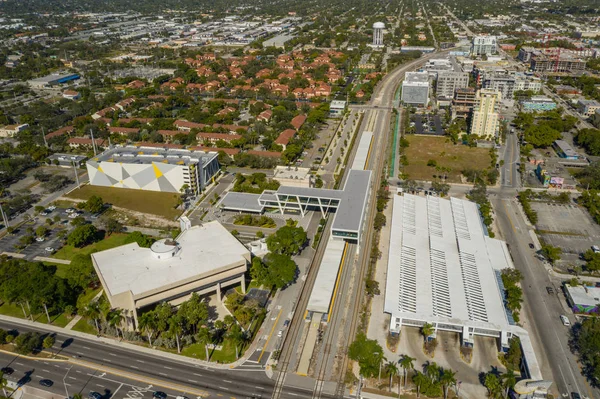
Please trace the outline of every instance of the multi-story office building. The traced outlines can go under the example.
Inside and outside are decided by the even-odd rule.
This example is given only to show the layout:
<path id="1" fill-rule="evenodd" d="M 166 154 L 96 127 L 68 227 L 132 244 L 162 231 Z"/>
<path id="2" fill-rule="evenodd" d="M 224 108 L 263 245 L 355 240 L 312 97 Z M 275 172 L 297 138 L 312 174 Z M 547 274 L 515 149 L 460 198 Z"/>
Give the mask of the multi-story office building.
<path id="1" fill-rule="evenodd" d="M 515 91 L 528 91 L 539 92 L 542 87 L 541 80 L 537 77 L 517 72 L 509 71 L 494 71 L 490 73 L 485 73 L 482 82 L 482 87 L 488 89 L 499 91 L 504 99 L 513 99 Z"/>
<path id="2" fill-rule="evenodd" d="M 218 154 L 214 152 L 208 152 L 137 146 L 132 145 L 124 147 L 113 147 L 87 161 L 87 169 L 91 185 L 179 193 L 183 187 L 187 187 L 189 191 L 196 195 L 206 186 L 219 170 Z"/>
<path id="3" fill-rule="evenodd" d="M 502 96 L 500 92 L 488 89 L 482 89 L 477 91 L 471 119 L 471 134 L 472 134 L 489 139 L 493 139 L 498 135 L 499 129 L 499 121 L 498 106 Z"/>
<path id="4" fill-rule="evenodd" d="M 497 53 L 497 40 L 496 36 L 475 36 L 473 39 L 471 49 L 471 54 L 476 56 L 485 55 L 493 55 Z"/>
<path id="5" fill-rule="evenodd" d="M 427 72 L 407 72 L 404 80 L 402 84 L 402 94 L 401 98 L 402 102 L 408 105 L 421 106 L 427 106 L 429 98 L 429 76 Z"/>
<path id="6" fill-rule="evenodd" d="M 437 98 L 453 98 L 455 93 L 457 89 L 464 88 L 468 87 L 469 83 L 469 74 L 465 72 L 453 72 L 448 71 L 444 72 L 439 72 L 437 79 L 436 86 Z"/>

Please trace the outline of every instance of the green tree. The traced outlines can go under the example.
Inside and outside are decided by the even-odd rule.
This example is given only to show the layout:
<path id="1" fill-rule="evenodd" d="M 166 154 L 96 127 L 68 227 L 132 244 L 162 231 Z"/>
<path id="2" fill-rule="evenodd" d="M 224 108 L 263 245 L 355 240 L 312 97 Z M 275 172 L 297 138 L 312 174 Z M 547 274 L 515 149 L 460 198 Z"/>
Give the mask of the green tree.
<path id="1" fill-rule="evenodd" d="M 94 195 L 92 195 L 85 203 L 85 209 L 91 213 L 97 213 L 101 212 L 104 206 L 104 202 L 101 197 Z"/>
<path id="2" fill-rule="evenodd" d="M 90 224 L 78 226 L 68 235 L 67 239 L 67 243 L 72 246 L 77 247 L 82 247 L 91 243 L 95 241 L 97 236 L 97 231 L 96 227 Z"/>
<path id="3" fill-rule="evenodd" d="M 421 332 L 424 338 L 426 339 L 431 336 L 432 336 L 435 330 L 433 325 L 429 323 L 426 323 L 422 326 L 421 331 Z"/>
<path id="4" fill-rule="evenodd" d="M 515 385 L 517 381 L 516 380 L 516 376 L 513 370 L 509 369 L 506 373 L 501 374 L 500 378 L 502 382 L 502 385 L 504 389 L 504 399 L 508 399 L 509 391 L 514 388 Z"/>
<path id="5" fill-rule="evenodd" d="M 282 255 L 275 253 L 269 253 L 264 257 L 262 261 L 258 258 L 253 258 L 251 269 L 251 277 L 264 286 L 271 288 L 280 289 L 291 283 L 297 275 L 297 264 L 287 255 Z"/>
<path id="6" fill-rule="evenodd" d="M 456 377 L 455 379 L 456 372 L 452 371 L 453 370 L 444 369 L 441 374 L 440 379 L 440 383 L 442 384 L 444 395 L 444 399 L 448 399 L 448 391 L 449 387 L 456 384 Z"/>
<path id="7" fill-rule="evenodd" d="M 380 231 L 386 224 L 386 218 L 384 214 L 380 212 L 377 212 L 375 216 L 374 223 L 374 228 L 376 231 Z"/>
<path id="8" fill-rule="evenodd" d="M 384 373 L 389 377 L 389 381 L 388 392 L 391 392 L 392 387 L 393 383 L 393 377 L 398 375 L 398 368 L 395 362 L 391 361 L 385 364 L 384 369 Z"/>
<path id="9" fill-rule="evenodd" d="M 152 311 L 148 311 L 138 316 L 138 326 L 139 330 L 141 330 L 145 332 L 148 338 L 149 345 L 152 347 L 152 337 L 156 329 L 156 314 Z"/>
<path id="10" fill-rule="evenodd" d="M 501 395 L 502 389 L 501 383 L 497 375 L 492 372 L 488 372 L 485 376 L 484 384 L 488 392 L 488 396 L 491 398 L 497 398 Z"/>
<path id="11" fill-rule="evenodd" d="M 45 237 L 48 231 L 48 229 L 47 228 L 43 226 L 38 226 L 36 230 L 36 235 L 39 237 Z"/>
<path id="12" fill-rule="evenodd" d="M 49 335 L 43 339 L 43 348 L 45 349 L 49 349 L 53 347 L 55 342 L 55 337 L 51 335 Z"/>
<path id="13" fill-rule="evenodd" d="M 524 132 L 524 137 L 527 142 L 538 148 L 542 147 L 543 148 L 551 146 L 553 142 L 561 138 L 562 136 L 561 132 L 558 131 L 546 124 L 536 124 L 527 128 Z"/>
<path id="14" fill-rule="evenodd" d="M 93 266 L 90 255 L 78 253 L 73 257 L 69 266 L 69 272 L 67 276 L 67 280 L 72 287 L 79 287 L 84 290 L 90 284 L 98 279 Z"/>
<path id="15" fill-rule="evenodd" d="M 113 309 L 109 311 L 107 319 L 108 324 L 115 329 L 117 336 L 118 339 L 119 337 L 119 332 L 121 324 L 125 319 L 125 316 L 123 315 L 123 311 L 124 310 L 116 308 L 118 309 Z"/>
<path id="16" fill-rule="evenodd" d="M 404 380 L 404 387 L 406 390 L 407 379 L 408 375 L 407 373 L 409 369 L 414 369 L 414 362 L 416 359 L 411 357 L 407 355 L 403 355 L 399 363 L 402 368 L 403 368 Z"/>
<path id="17" fill-rule="evenodd" d="M 540 253 L 546 257 L 549 261 L 549 262 L 553 264 L 557 261 L 561 259 L 562 251 L 559 247 L 555 247 L 551 245 L 544 243 L 541 248 Z"/>
<path id="18" fill-rule="evenodd" d="M 358 362 L 361 375 L 367 378 L 372 378 L 378 375 L 380 365 L 383 359 L 383 350 L 376 340 L 367 339 L 366 335 L 362 332 L 357 334 L 355 341 L 348 347 L 348 357 L 353 360 Z"/>
<path id="19" fill-rule="evenodd" d="M 266 241 L 268 249 L 273 253 L 291 256 L 299 253 L 307 241 L 307 235 L 302 227 L 294 227 L 286 225 L 269 236 Z"/>
<path id="20" fill-rule="evenodd" d="M 428 377 L 424 374 L 418 371 L 415 371 L 415 375 L 413 376 L 412 380 L 415 385 L 417 389 L 417 398 L 421 397 L 420 396 L 421 387 L 427 383 L 428 381 Z"/>
<path id="21" fill-rule="evenodd" d="M 122 232 L 124 228 L 123 224 L 114 218 L 111 217 L 104 220 L 104 227 L 108 236 L 112 235 L 114 233 L 118 233 Z"/>
<path id="22" fill-rule="evenodd" d="M 83 314 L 84 316 L 89 318 L 93 320 L 95 324 L 96 328 L 98 334 L 100 334 L 100 329 L 99 322 L 98 322 L 101 314 L 99 306 L 97 302 L 93 301 L 88 304 L 85 308 Z"/>
<path id="23" fill-rule="evenodd" d="M 585 371 L 587 376 L 594 381 L 600 381 L 600 318 L 594 317 L 590 318 L 584 318 L 579 327 L 573 330 L 572 344 L 577 353 Z"/>

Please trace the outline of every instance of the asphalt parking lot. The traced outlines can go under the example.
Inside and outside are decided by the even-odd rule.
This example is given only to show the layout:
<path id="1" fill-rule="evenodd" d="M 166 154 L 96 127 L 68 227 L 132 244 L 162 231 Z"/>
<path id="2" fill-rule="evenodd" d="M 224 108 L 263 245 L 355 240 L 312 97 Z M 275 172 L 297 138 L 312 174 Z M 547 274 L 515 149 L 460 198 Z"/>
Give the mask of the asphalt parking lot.
<path id="1" fill-rule="evenodd" d="M 74 219 L 69 217 L 70 213 L 66 212 L 67 208 L 57 208 L 46 215 L 39 214 L 32 220 L 24 224 L 16 231 L 11 235 L 7 235 L 0 239 L 0 252 L 19 253 L 26 256 L 24 258 L 30 260 L 38 256 L 49 256 L 64 245 L 63 239 L 59 238 L 59 232 L 66 229 L 69 233 L 74 228 L 70 222 Z M 35 230 L 41 226 L 47 227 L 48 231 L 41 242 L 36 241 L 22 249 L 18 249 L 19 241 L 30 227 L 33 231 L 35 237 Z M 87 223 L 94 223 L 91 213 L 79 210 L 78 216 L 83 217 Z M 47 219 L 53 219 L 58 215 L 61 220 L 51 225 L 46 224 Z M 46 248 L 52 248 L 54 251 L 47 251 Z"/>
<path id="2" fill-rule="evenodd" d="M 562 249 L 564 253 L 578 254 L 587 251 L 593 245 L 600 245 L 600 227 L 591 218 L 586 210 L 574 204 L 565 205 L 536 202 L 532 202 L 532 207 L 538 214 L 537 232 L 547 243 Z"/>

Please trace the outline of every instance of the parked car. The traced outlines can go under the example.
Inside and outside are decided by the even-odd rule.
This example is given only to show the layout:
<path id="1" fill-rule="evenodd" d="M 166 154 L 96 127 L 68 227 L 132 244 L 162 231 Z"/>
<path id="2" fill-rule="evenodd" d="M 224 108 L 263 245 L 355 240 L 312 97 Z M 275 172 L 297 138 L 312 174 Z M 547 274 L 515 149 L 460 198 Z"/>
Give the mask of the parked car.
<path id="1" fill-rule="evenodd" d="M 68 214 L 72 214 L 70 213 L 76 212 L 76 209 L 74 208 L 69 208 L 64 211 Z"/>
<path id="2" fill-rule="evenodd" d="M 529 243 L 529 247 L 530 249 L 534 249 L 535 247 L 533 243 Z"/>
<path id="3" fill-rule="evenodd" d="M 50 253 L 54 252 L 54 248 L 52 247 L 47 247 L 46 246 L 45 251 Z"/>
<path id="4" fill-rule="evenodd" d="M 91 399 L 102 399 L 102 395 L 100 393 L 93 391 L 92 391 L 88 394 L 88 398 Z"/>
<path id="5" fill-rule="evenodd" d="M 277 335 L 280 339 L 283 335 L 283 330 L 279 330 L 277 334 Z"/>
<path id="6" fill-rule="evenodd" d="M 155 391 L 153 394 L 153 398 L 158 399 L 165 399 L 167 398 L 167 394 L 165 392 L 159 391 Z"/>
<path id="7" fill-rule="evenodd" d="M 581 398 L 580 394 L 576 392 L 572 392 L 571 394 L 571 398 L 574 399 L 581 399 Z"/>
<path id="8" fill-rule="evenodd" d="M 554 291 L 552 287 L 548 286 L 546 288 L 548 294 L 552 295 L 553 293 L 554 295 Z"/>
<path id="9" fill-rule="evenodd" d="M 564 326 L 570 326 L 571 324 L 568 318 L 564 315 L 560 315 L 560 319 Z"/>
<path id="10" fill-rule="evenodd" d="M 48 210 L 52 212 L 53 211 L 56 209 L 56 206 L 51 206 L 47 208 Z"/>
<path id="11" fill-rule="evenodd" d="M 45 238 L 43 237 L 36 237 L 36 242 L 44 242 L 45 240 Z"/>
<path id="12" fill-rule="evenodd" d="M 290 320 L 288 319 L 286 320 L 285 320 L 283 325 L 284 327 L 288 327 L 290 323 Z"/>

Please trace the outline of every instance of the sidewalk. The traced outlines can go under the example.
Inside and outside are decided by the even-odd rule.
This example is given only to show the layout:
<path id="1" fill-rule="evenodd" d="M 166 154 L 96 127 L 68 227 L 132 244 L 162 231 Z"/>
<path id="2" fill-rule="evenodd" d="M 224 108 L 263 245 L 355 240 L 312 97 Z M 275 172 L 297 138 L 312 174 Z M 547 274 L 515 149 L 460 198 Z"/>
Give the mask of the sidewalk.
<path id="1" fill-rule="evenodd" d="M 0 319 L 15 324 L 66 335 L 80 338 L 90 342 L 101 343 L 128 350 L 144 353 L 151 356 L 162 358 L 185 363 L 192 365 L 200 365 L 204 367 L 216 369 L 232 369 L 243 364 L 254 351 L 256 346 L 255 342 L 251 344 L 242 357 L 233 363 L 225 364 L 220 364 L 187 357 L 142 346 L 116 340 L 112 338 L 101 336 L 100 337 L 51 325 L 4 315 L 0 315 Z"/>

